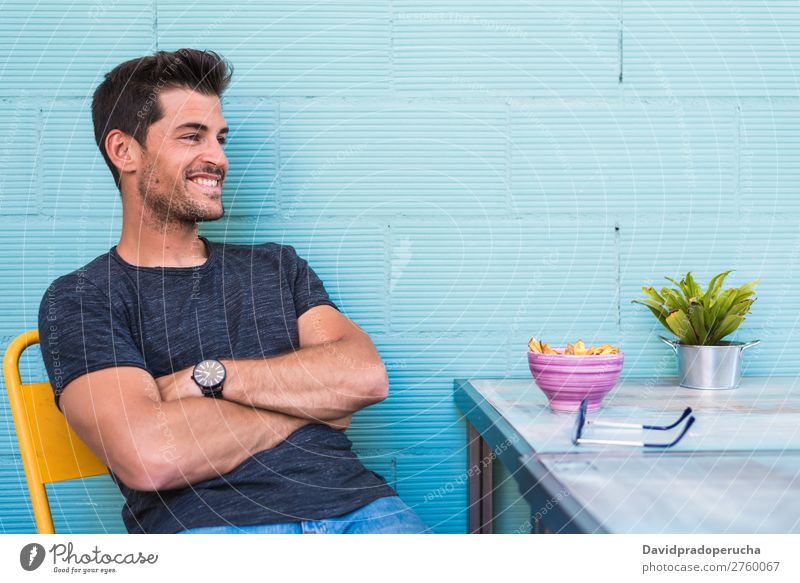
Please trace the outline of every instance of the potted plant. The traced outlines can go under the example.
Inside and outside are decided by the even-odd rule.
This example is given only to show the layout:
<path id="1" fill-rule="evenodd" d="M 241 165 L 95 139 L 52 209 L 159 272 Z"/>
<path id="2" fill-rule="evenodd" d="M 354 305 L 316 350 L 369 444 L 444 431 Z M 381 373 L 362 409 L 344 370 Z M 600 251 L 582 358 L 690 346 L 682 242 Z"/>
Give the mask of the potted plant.
<path id="1" fill-rule="evenodd" d="M 632 301 L 647 306 L 663 326 L 678 337 L 677 341 L 660 338 L 674 349 L 677 355 L 681 386 L 700 389 L 724 389 L 735 388 L 741 380 L 741 364 L 743 351 L 758 344 L 758 340 L 746 343 L 722 341 L 741 325 L 755 300 L 754 288 L 758 280 L 743 285 L 722 290 L 723 281 L 732 271 L 727 271 L 714 276 L 705 291 L 697 284 L 690 271 L 678 282 L 671 278 L 665 278 L 674 284 L 673 288 L 665 287 L 658 291 L 652 286 L 641 287 L 647 298 Z"/>

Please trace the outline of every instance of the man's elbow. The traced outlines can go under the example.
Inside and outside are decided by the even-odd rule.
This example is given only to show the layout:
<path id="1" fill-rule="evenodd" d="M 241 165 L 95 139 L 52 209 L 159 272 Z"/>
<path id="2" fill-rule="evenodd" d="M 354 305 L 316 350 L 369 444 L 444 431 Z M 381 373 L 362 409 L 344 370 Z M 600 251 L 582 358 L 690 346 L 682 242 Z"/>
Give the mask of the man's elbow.
<path id="1" fill-rule="evenodd" d="M 119 465 L 110 468 L 118 480 L 131 489 L 139 491 L 149 492 L 162 490 L 167 488 L 169 480 L 168 474 L 161 468 L 155 467 L 149 464 L 137 464 L 125 466 Z"/>
<path id="2" fill-rule="evenodd" d="M 140 491 L 157 491 L 174 488 L 176 483 L 176 461 L 171 456 L 174 452 L 170 449 L 162 449 L 146 447 L 140 447 L 132 459 L 122 460 L 110 467 L 115 476 L 129 488 Z"/>
<path id="3" fill-rule="evenodd" d="M 382 362 L 379 362 L 374 368 L 368 387 L 368 397 L 372 404 L 378 403 L 386 399 L 389 393 L 389 383 L 388 374 Z"/>

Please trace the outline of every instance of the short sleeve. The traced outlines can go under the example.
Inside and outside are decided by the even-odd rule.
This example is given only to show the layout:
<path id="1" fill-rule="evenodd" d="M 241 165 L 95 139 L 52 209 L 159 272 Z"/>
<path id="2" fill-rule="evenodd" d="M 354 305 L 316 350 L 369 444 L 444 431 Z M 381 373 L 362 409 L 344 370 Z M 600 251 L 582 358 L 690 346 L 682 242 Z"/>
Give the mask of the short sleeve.
<path id="1" fill-rule="evenodd" d="M 300 317 L 306 311 L 319 305 L 329 305 L 338 310 L 338 306 L 331 300 L 321 280 L 310 266 L 307 261 L 298 255 L 292 246 L 286 246 L 289 253 L 289 259 L 293 264 L 294 278 L 293 295 L 296 317 Z"/>
<path id="2" fill-rule="evenodd" d="M 41 351 L 49 379 L 54 392 L 56 405 L 60 407 L 59 400 L 64 389 L 72 380 L 94 371 L 119 366 L 135 366 L 147 370 L 144 358 L 134 340 L 133 334 L 126 318 L 120 315 L 121 310 L 112 304 L 107 294 L 86 281 L 69 275 L 58 279 L 47 289 L 40 305 L 38 320 Z"/>

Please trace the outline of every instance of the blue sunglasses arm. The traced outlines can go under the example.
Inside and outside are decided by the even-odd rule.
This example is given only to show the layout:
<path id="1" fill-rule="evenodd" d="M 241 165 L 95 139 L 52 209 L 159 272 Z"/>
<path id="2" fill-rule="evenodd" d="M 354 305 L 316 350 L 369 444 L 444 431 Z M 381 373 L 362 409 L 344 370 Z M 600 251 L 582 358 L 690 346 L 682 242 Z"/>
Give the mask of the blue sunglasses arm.
<path id="1" fill-rule="evenodd" d="M 679 419 L 673 423 L 669 425 L 664 426 L 652 425 L 642 425 L 642 429 L 659 430 L 668 430 L 673 428 L 677 426 L 685 420 L 692 412 L 691 407 L 687 407 L 684 411 Z"/>
<path id="2" fill-rule="evenodd" d="M 642 444 L 646 447 L 657 448 L 668 448 L 673 446 L 677 444 L 686 434 L 694 423 L 696 418 L 691 416 L 681 432 L 671 443 L 665 444 L 656 444 L 646 443 Z"/>

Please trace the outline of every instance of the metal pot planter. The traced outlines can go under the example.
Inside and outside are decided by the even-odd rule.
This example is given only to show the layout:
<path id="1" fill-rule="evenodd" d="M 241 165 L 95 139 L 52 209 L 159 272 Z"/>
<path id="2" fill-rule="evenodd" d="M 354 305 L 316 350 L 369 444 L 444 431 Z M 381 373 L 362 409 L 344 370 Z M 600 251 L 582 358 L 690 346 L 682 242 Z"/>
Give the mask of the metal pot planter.
<path id="1" fill-rule="evenodd" d="M 684 345 L 679 342 L 659 336 L 665 343 L 671 346 L 677 354 L 680 385 L 685 388 L 719 390 L 736 388 L 741 380 L 741 369 L 743 352 L 747 349 L 759 344 L 759 340 L 744 343 L 740 342 L 721 342 L 717 345 L 710 346 Z"/>

